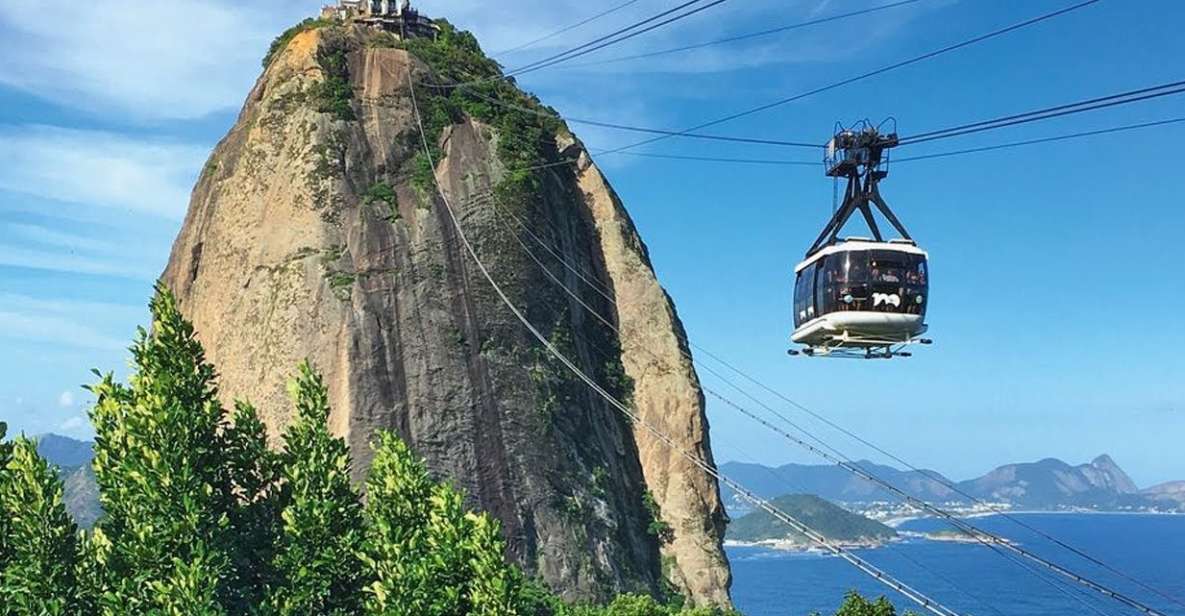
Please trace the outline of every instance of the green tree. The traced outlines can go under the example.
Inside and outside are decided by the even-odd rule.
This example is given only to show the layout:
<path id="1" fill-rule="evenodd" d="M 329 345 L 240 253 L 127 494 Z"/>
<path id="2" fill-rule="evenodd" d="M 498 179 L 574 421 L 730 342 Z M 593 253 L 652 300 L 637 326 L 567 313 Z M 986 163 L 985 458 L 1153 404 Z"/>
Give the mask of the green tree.
<path id="1" fill-rule="evenodd" d="M 844 601 L 835 616 L 896 616 L 895 607 L 883 595 L 874 601 L 870 601 L 852 589 L 845 596 Z M 905 616 L 914 616 L 912 612 L 907 612 Z"/>
<path id="2" fill-rule="evenodd" d="M 5 437 L 7 433 L 7 423 L 0 420 L 0 484 L 6 483 L 7 467 L 11 458 L 12 444 L 5 441 Z M 9 536 L 9 516 L 4 515 L 0 517 L 0 571 L 4 570 L 7 562 L 10 557 Z"/>
<path id="3" fill-rule="evenodd" d="M 235 595 L 232 559 L 235 543 L 229 513 L 236 505 L 233 488 L 227 485 L 221 435 L 226 414 L 217 400 L 214 367 L 207 362 L 190 323 L 182 318 L 173 295 L 159 285 L 151 304 L 152 334 L 142 329 L 132 349 L 134 373 L 128 387 L 115 382 L 109 373 L 90 389 L 98 398 L 90 414 L 97 433 L 93 465 L 105 516 L 87 551 L 102 562 L 90 572 L 99 578 L 92 581 L 98 611 L 108 614 L 219 614 Z"/>
<path id="4" fill-rule="evenodd" d="M 373 582 L 367 587 L 367 612 L 371 614 L 413 614 L 434 615 L 463 614 L 513 615 L 519 613 L 521 576 L 504 561 L 504 544 L 496 522 L 487 516 L 466 512 L 460 492 L 445 484 L 436 484 L 430 478 L 425 467 L 397 437 L 385 432 L 378 435 L 375 456 L 368 476 L 366 513 L 367 533 L 363 558 Z"/>
<path id="5" fill-rule="evenodd" d="M 249 612 L 263 602 L 266 587 L 274 580 L 273 563 L 279 527 L 279 492 L 281 464 L 278 454 L 268 447 L 266 429 L 255 408 L 248 403 L 238 402 L 235 407 L 230 426 L 226 427 L 221 436 L 225 464 L 222 485 L 233 491 L 223 497 L 237 504 L 229 510 L 229 523 L 236 540 L 231 556 L 236 577 L 232 604 L 235 612 Z"/>
<path id="6" fill-rule="evenodd" d="M 269 590 L 268 605 L 279 614 L 353 614 L 361 611 L 363 596 L 362 564 L 359 556 L 363 537 L 361 508 L 358 495 L 350 483 L 350 458 L 344 441 L 331 435 L 327 425 L 329 414 L 328 393 L 322 380 L 305 361 L 300 365 L 297 376 L 288 386 L 296 407 L 296 421 L 284 434 L 284 450 L 282 454 L 280 528 L 273 565 L 277 579 Z"/>
<path id="7" fill-rule="evenodd" d="M 661 603 L 649 595 L 625 594 L 617 597 L 609 604 L 605 606 L 581 606 L 566 608 L 558 613 L 564 616 L 730 616 L 736 616 L 736 612 L 704 607 L 696 608 L 684 608 Z"/>
<path id="8" fill-rule="evenodd" d="M 77 613 L 75 568 L 78 555 L 76 539 L 77 528 L 68 515 L 63 502 L 63 488 L 57 473 L 37 454 L 35 442 L 21 437 L 12 445 L 6 445 L 4 456 L 8 458 L 3 476 L 0 480 L 0 516 L 5 519 L 8 555 L 0 572 L 0 602 L 6 615 L 61 615 Z"/>

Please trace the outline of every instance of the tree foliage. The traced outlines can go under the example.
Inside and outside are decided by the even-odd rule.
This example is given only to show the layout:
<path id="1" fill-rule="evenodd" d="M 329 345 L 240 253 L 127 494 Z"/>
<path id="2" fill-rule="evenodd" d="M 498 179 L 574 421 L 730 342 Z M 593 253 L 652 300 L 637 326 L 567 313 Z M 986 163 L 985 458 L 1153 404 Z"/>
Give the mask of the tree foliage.
<path id="1" fill-rule="evenodd" d="M 834 616 L 896 616 L 896 609 L 889 600 L 882 596 L 873 601 L 865 598 L 853 589 L 847 593 L 844 601 Z M 916 616 L 911 612 L 906 612 L 906 616 Z M 815 616 L 819 616 L 816 612 Z"/>
<path id="2" fill-rule="evenodd" d="M 388 433 L 379 433 L 367 487 L 368 500 L 366 508 L 367 532 L 364 560 L 373 580 L 368 587 L 367 612 L 374 614 L 399 614 L 412 613 L 430 615 L 465 614 L 514 615 L 519 613 L 517 600 L 522 584 L 520 576 L 503 560 L 504 547 L 496 522 L 487 515 L 465 512 L 460 492 L 447 485 L 432 482 L 425 467 L 399 439 Z"/>
<path id="3" fill-rule="evenodd" d="M 288 386 L 296 408 L 296 421 L 284 435 L 284 450 L 281 455 L 280 524 L 274 559 L 276 582 L 269 591 L 268 604 L 277 614 L 355 614 L 361 609 L 363 580 L 359 555 L 362 538 L 362 522 L 359 498 L 350 482 L 350 462 L 348 449 L 344 441 L 331 435 L 328 428 L 329 409 L 327 388 L 306 361 L 300 365 L 298 375 Z"/>
<path id="4" fill-rule="evenodd" d="M 159 286 L 151 308 L 152 330 L 140 330 L 132 348 L 133 373 L 126 386 L 107 373 L 91 389 L 97 397 L 90 414 L 97 433 L 93 466 L 106 515 L 92 532 L 77 532 L 62 503 L 62 484 L 29 440 L 4 443 L 6 425 L 0 424 L 0 612 L 7 614 L 155 615 L 178 616 L 317 614 L 528 616 L 709 616 L 720 611 L 665 605 L 647 596 L 624 595 L 606 606 L 570 606 L 505 561 L 505 545 L 495 519 L 466 510 L 462 492 L 432 479 L 424 463 L 394 434 L 378 432 L 364 506 L 351 479 L 348 447 L 328 430 L 329 396 L 324 382 L 306 361 L 290 385 L 296 419 L 283 435 L 282 451 L 269 450 L 266 430 L 253 406 L 238 402 L 230 412 L 219 403 L 214 370 L 172 295 Z"/>
<path id="5" fill-rule="evenodd" d="M 63 488 L 56 472 L 37 454 L 35 442 L 21 437 L 14 444 L 5 446 L 3 455 L 7 458 L 0 487 L 0 517 L 4 517 L 7 552 L 0 575 L 0 603 L 5 614 L 20 615 L 64 615 L 77 613 L 76 563 L 77 559 L 76 527 L 67 514 L 62 498 Z"/>
<path id="6" fill-rule="evenodd" d="M 151 334 L 141 328 L 132 350 L 134 371 L 128 386 L 117 383 L 109 373 L 90 389 L 98 398 L 90 414 L 97 433 L 93 465 L 106 517 L 101 524 L 102 542 L 109 544 L 98 603 L 101 613 L 179 613 L 174 608 L 197 614 L 223 613 L 226 602 L 232 599 L 234 537 L 230 524 L 230 510 L 237 505 L 233 487 L 227 483 L 225 449 L 222 437 L 225 413 L 216 399 L 215 371 L 195 337 L 192 325 L 182 318 L 172 294 L 159 290 L 149 306 L 153 317 Z"/>

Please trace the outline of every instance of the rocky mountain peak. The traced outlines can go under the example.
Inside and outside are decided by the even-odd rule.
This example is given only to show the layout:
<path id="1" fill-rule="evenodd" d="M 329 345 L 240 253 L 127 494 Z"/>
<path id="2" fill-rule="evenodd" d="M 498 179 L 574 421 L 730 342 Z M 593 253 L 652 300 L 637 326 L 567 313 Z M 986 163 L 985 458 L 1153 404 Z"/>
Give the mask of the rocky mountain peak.
<path id="1" fill-rule="evenodd" d="M 630 401 L 639 416 L 697 457 L 712 461 L 704 403 L 676 309 L 656 278 L 641 238 L 617 195 L 562 119 L 498 75 L 472 36 L 439 21 L 439 37 L 406 41 L 353 24 L 314 22 L 279 38 L 235 125 L 217 146 L 201 175 L 163 277 L 218 368 L 223 398 L 252 400 L 275 436 L 291 419 L 282 383 L 305 357 L 326 375 L 333 411 L 331 427 L 349 442 L 359 475 L 369 463 L 371 437 L 378 428 L 394 430 L 425 458 L 432 472 L 466 490 L 470 503 L 500 518 L 511 558 L 570 599 L 601 599 L 622 591 L 661 593 L 667 583 L 699 604 L 727 604 L 730 573 L 722 549 L 724 515 L 715 481 L 589 391 L 535 342 L 499 301 L 464 250 L 436 192 L 435 176 L 486 266 L 537 328 L 616 397 Z M 423 154 L 412 98 L 413 87 L 436 167 Z M 444 84 L 485 79 L 474 94 Z M 577 302 L 553 283 L 561 279 L 581 300 Z M 600 322 L 585 306 L 598 311 L 613 327 Z"/>

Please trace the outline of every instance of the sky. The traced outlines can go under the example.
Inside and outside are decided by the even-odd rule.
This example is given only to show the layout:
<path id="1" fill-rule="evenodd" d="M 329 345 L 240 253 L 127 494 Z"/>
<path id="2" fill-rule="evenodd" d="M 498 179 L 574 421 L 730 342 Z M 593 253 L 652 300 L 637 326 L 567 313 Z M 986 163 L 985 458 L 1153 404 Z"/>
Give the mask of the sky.
<path id="1" fill-rule="evenodd" d="M 692 340 L 796 401 L 914 463 L 963 480 L 1009 462 L 1055 457 L 1077 464 L 1107 452 L 1143 486 L 1185 477 L 1185 255 L 1185 220 L 1175 171 L 1185 162 L 1185 123 L 1163 127 L 995 152 L 893 164 L 881 191 L 931 258 L 930 345 L 906 360 L 868 362 L 788 357 L 792 269 L 831 213 L 832 185 L 819 166 L 752 165 L 611 155 L 596 156 L 634 218 Z M 37 3 L 0 0 L 0 413 L 15 431 L 86 437 L 89 369 L 126 373 L 128 343 L 146 319 L 146 303 L 185 213 L 190 190 L 212 147 L 231 126 L 274 35 L 319 9 L 319 2 L 186 0 L 157 3 L 123 0 L 77 3 L 67 15 L 50 15 Z M 832 83 L 1071 4 L 1065 1 L 926 0 L 854 18 L 731 44 L 638 60 L 601 62 L 886 4 L 887 0 L 733 0 L 661 29 L 554 68 L 524 74 L 518 81 L 566 116 L 676 130 Z M 716 127 L 728 135 L 824 143 L 837 122 L 893 118 L 904 135 L 1181 79 L 1178 31 L 1185 5 L 1167 0 L 1103 1 L 1036 26 Z M 506 68 L 522 66 L 668 8 L 675 3 L 646 0 L 535 46 L 500 54 L 613 5 L 561 0 L 421 0 L 420 9 L 472 31 Z M 898 158 L 1184 116 L 1181 96 L 900 149 Z M 715 458 L 772 464 L 819 461 L 709 398 Z M 637 151 L 685 156 L 812 160 L 810 150 L 668 139 Z M 762 399 L 852 457 L 882 460 L 876 453 L 768 396 Z M 634 143 L 639 135 L 572 124 L 594 152 Z M 726 394 L 728 386 L 702 371 L 704 384 Z"/>

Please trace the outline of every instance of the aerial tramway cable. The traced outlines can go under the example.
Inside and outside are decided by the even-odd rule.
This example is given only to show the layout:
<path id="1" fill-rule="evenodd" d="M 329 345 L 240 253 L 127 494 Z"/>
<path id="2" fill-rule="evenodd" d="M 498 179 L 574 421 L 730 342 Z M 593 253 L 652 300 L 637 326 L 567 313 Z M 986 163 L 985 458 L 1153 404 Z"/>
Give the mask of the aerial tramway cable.
<path id="1" fill-rule="evenodd" d="M 601 152 L 601 154 L 614 154 L 666 139 L 697 131 L 788 104 L 808 97 L 933 58 L 987 40 L 1064 15 L 1099 2 L 1101 0 L 1086 0 L 1076 4 L 1013 24 L 1003 28 L 956 43 L 901 61 L 823 86 L 742 111 L 705 122 L 670 135 L 662 135 L 642 141 Z"/>
<path id="2" fill-rule="evenodd" d="M 413 87 L 411 91 L 411 98 L 424 153 L 433 171 L 433 179 L 436 190 L 464 248 L 502 302 L 542 346 L 572 373 L 609 404 L 706 474 L 731 488 L 748 501 L 888 587 L 900 593 L 924 609 L 938 616 L 960 616 L 957 612 L 932 599 L 848 550 L 834 544 L 819 533 L 721 473 L 712 465 L 682 448 L 663 432 L 646 422 L 629 408 L 619 401 L 577 366 L 542 334 L 513 303 L 494 279 L 472 246 L 436 175 L 435 165 Z M 410 65 L 407 68 L 409 82 L 414 83 Z"/>
<path id="3" fill-rule="evenodd" d="M 1078 102 L 982 122 L 901 138 L 900 145 L 909 145 L 992 130 L 1107 108 L 1178 94 L 1185 93 L 1185 80 L 1118 94 L 1091 100 Z"/>
<path id="4" fill-rule="evenodd" d="M 516 76 L 551 67 L 594 52 L 612 45 L 615 45 L 669 24 L 686 18 L 726 2 L 728 0 L 714 0 L 709 3 L 641 29 L 598 44 L 574 53 L 570 52 L 563 57 L 517 69 L 510 74 Z"/>
<path id="5" fill-rule="evenodd" d="M 572 68 L 596 66 L 661 56 L 719 45 L 771 35 L 802 28 L 864 15 L 885 10 L 914 4 L 923 0 L 900 0 L 892 3 L 800 22 L 775 28 L 688 45 L 656 51 L 589 62 L 567 65 Z"/>
<path id="6" fill-rule="evenodd" d="M 951 133 L 963 134 L 961 131 L 986 127 L 1014 120 L 1026 119 L 1034 116 L 1063 111 L 1073 111 L 1081 107 L 1133 98 L 1145 94 L 1158 96 L 1168 94 L 1174 94 L 1179 92 L 1160 93 L 1162 91 L 1185 86 L 1185 79 L 1154 86 L 1145 87 L 1114 94 L 1094 98 L 1001 117 L 907 136 L 900 139 L 901 143 L 918 142 L 930 138 L 942 138 Z M 1131 99 L 1122 102 L 1136 102 L 1145 98 Z M 1091 107 L 1087 111 L 1095 109 Z"/>
<path id="7" fill-rule="evenodd" d="M 708 4 L 693 8 L 692 7 L 706 0 L 690 0 L 677 6 L 585 43 L 536 61 L 507 71 L 500 76 L 483 78 L 463 83 L 449 84 L 441 87 L 459 87 L 467 85 L 475 85 L 504 80 L 548 66 L 569 60 L 623 41 L 638 35 L 685 18 L 711 7 L 721 4 L 728 0 L 714 0 Z M 687 12 L 680 14 L 640 30 L 637 29 L 687 8 L 692 8 Z"/>
<path id="8" fill-rule="evenodd" d="M 804 141 L 796 141 L 742 137 L 723 135 L 683 132 L 671 130 L 637 126 L 564 116 L 563 121 L 625 131 L 674 136 L 706 140 L 762 145 L 795 147 L 822 150 L 823 144 Z M 459 85 L 458 87 L 470 95 L 494 105 L 550 119 L 558 119 L 555 114 L 487 96 L 465 85 Z"/>
<path id="9" fill-rule="evenodd" d="M 1185 116 L 1072 133 L 957 150 L 918 155 L 892 159 L 891 163 L 895 164 L 994 151 L 1063 141 L 1181 123 L 1185 121 Z M 647 152 L 623 152 L 623 154 L 641 157 L 701 162 L 782 166 L 820 166 L 821 162 L 815 161 L 776 159 L 740 158 L 700 156 L 692 156 Z M 576 159 L 566 159 L 562 161 L 547 166 L 560 166 L 574 163 Z M 531 170 L 540 167 L 532 167 L 521 170 Z"/>
<path id="10" fill-rule="evenodd" d="M 985 152 L 1031 145 L 1055 142 L 1100 135 L 1167 125 L 1185 122 L 1185 117 L 1167 119 L 1074 133 L 993 145 L 894 159 L 893 163 L 899 163 Z"/>
<path id="11" fill-rule="evenodd" d="M 554 31 L 548 34 L 519 45 L 515 47 L 498 52 L 492 55 L 503 55 L 519 51 L 551 39 L 555 37 L 585 25 L 635 4 L 641 0 L 627 0 L 627 1 L 617 5 L 567 26 Z"/>

